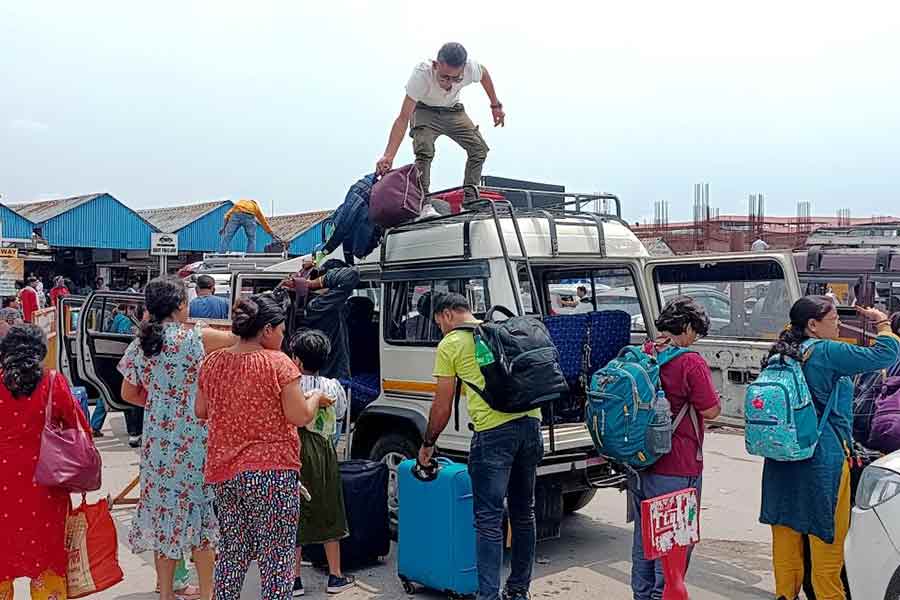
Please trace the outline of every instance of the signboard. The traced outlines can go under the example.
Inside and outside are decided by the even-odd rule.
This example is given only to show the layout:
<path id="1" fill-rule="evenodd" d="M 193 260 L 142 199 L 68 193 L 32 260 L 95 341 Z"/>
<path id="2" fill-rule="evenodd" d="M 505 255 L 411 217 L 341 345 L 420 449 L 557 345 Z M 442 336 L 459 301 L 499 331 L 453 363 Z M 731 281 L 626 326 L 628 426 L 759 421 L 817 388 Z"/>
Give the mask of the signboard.
<path id="1" fill-rule="evenodd" d="M 8 258 L 0 255 L 0 296 L 16 296 L 16 281 L 24 280 L 24 260 L 19 258 Z"/>
<path id="2" fill-rule="evenodd" d="M 644 553 L 647 560 L 654 560 L 669 554 L 674 548 L 686 548 L 699 542 L 699 508 L 696 489 L 690 488 L 646 500 L 641 503 L 642 532 Z"/>
<path id="3" fill-rule="evenodd" d="M 13 247 L 11 248 L 0 248 L 0 258 L 18 258 L 18 248 Z"/>
<path id="4" fill-rule="evenodd" d="M 150 254 L 153 256 L 178 256 L 178 235 L 174 233 L 151 233 L 151 243 Z"/>

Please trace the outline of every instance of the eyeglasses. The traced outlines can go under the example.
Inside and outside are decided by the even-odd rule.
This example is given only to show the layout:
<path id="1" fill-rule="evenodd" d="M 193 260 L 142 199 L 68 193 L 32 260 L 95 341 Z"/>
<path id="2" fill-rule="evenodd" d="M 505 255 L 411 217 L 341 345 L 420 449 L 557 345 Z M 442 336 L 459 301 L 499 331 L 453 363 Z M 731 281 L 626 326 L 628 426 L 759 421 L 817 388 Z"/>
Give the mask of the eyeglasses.
<path id="1" fill-rule="evenodd" d="M 464 79 L 464 75 L 456 76 L 451 76 L 439 73 L 436 73 L 438 80 L 443 83 L 462 83 Z"/>

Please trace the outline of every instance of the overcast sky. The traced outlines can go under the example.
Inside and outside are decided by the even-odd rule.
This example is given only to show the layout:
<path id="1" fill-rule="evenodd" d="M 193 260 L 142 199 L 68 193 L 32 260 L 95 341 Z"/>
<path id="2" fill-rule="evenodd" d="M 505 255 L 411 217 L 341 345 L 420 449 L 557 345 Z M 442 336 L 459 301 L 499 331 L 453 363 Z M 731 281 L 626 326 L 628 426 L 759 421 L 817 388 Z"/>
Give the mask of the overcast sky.
<path id="1" fill-rule="evenodd" d="M 832 215 L 838 207 L 850 206 L 854 216 L 900 213 L 900 181 L 900 3 L 800 2 L 543 2 L 401 2 L 391 1 L 191 2 L 105 3 L 83 2 L 2 2 L 0 12 L 0 202 L 14 202 L 106 191 L 135 208 L 249 196 L 280 213 L 335 207 L 355 179 L 373 170 L 404 95 L 404 85 L 415 63 L 433 56 L 443 41 L 460 41 L 491 71 L 508 116 L 505 130 L 491 128 L 489 103 L 479 85 L 464 89 L 463 101 L 491 147 L 484 173 L 561 184 L 574 191 L 609 191 L 621 196 L 630 220 L 652 216 L 654 200 L 669 200 L 671 218 L 690 217 L 693 182 L 709 181 L 711 204 L 731 213 L 745 214 L 749 192 L 766 193 L 769 214 L 794 214 L 797 200 L 811 200 L 814 214 Z M 461 183 L 465 154 L 446 139 L 439 143 L 433 171 L 433 189 Z M 412 162 L 411 142 L 406 141 L 394 165 Z"/>

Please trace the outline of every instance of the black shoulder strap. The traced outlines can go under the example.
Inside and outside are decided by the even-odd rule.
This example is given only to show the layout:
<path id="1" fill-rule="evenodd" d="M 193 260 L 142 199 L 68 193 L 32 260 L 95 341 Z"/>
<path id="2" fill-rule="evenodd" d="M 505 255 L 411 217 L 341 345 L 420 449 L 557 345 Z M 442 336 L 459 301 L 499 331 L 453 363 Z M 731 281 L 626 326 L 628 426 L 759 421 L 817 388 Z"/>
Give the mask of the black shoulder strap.
<path id="1" fill-rule="evenodd" d="M 462 387 L 462 379 L 457 376 L 456 383 L 454 403 L 454 418 L 455 430 L 458 431 L 460 430 L 460 421 L 459 412 L 460 402 Z"/>

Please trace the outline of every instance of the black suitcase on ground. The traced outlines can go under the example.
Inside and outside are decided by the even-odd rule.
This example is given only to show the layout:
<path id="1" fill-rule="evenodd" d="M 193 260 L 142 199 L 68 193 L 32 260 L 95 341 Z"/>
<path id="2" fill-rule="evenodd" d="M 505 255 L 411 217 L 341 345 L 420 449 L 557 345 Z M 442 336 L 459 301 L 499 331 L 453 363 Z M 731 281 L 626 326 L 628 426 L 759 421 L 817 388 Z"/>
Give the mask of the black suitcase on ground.
<path id="1" fill-rule="evenodd" d="M 339 463 L 343 488 L 344 502 L 350 535 L 341 542 L 341 568 L 349 570 L 359 567 L 371 565 L 389 554 L 391 541 L 387 497 L 389 471 L 386 464 L 367 460 L 352 460 Z M 323 545 L 308 545 L 303 547 L 303 559 L 317 566 L 327 565 Z M 309 490 L 311 494 L 315 494 L 315 490 Z"/>

